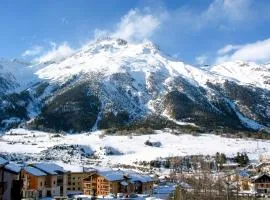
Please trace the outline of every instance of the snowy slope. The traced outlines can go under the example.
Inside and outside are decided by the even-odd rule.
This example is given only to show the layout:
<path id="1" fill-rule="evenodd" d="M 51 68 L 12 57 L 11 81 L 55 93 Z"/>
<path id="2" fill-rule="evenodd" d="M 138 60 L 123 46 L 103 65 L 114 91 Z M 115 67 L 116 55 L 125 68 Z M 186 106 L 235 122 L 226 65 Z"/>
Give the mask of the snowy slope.
<path id="1" fill-rule="evenodd" d="M 209 155 L 213 155 L 217 152 L 222 152 L 229 156 L 235 155 L 238 152 L 246 152 L 251 159 L 258 159 L 259 154 L 270 152 L 270 146 L 269 141 L 249 139 L 224 138 L 219 136 L 207 134 L 199 136 L 185 135 L 174 135 L 169 132 L 163 131 L 157 131 L 156 134 L 148 135 L 130 136 L 110 136 L 100 137 L 103 133 L 100 131 L 91 133 L 87 133 L 67 135 L 59 137 L 53 137 L 54 134 L 44 132 L 30 131 L 22 129 L 13 129 L 5 135 L 1 137 L 0 144 L 0 154 L 8 153 L 10 155 L 17 156 L 18 159 L 23 159 L 29 156 L 31 160 L 47 159 L 45 158 L 68 163 L 69 162 L 77 165 L 82 162 L 105 165 L 124 164 L 133 164 L 137 161 L 148 161 L 156 159 L 160 157 L 194 155 L 198 154 Z M 73 150 L 75 145 L 92 150 L 94 157 L 89 157 L 85 159 Z M 122 153 L 113 155 L 104 154 L 103 148 L 107 146 L 117 150 Z M 157 141 L 161 142 L 161 147 L 153 147 L 145 145 L 146 140 Z M 57 151 L 51 151 L 53 147 L 58 147 Z M 69 147 L 66 151 L 65 147 Z"/>
<path id="2" fill-rule="evenodd" d="M 164 54 L 160 51 L 156 45 L 148 41 L 141 44 L 126 43 L 123 40 L 107 39 L 98 41 L 95 43 L 88 44 L 71 56 L 65 59 L 60 62 L 51 64 L 36 72 L 40 79 L 48 79 L 52 81 L 63 82 L 70 76 L 82 73 L 90 73 L 92 72 L 104 74 L 104 76 L 109 76 L 116 73 L 130 73 L 135 80 L 139 83 L 148 83 L 148 78 L 151 73 L 161 73 L 165 78 L 165 82 L 170 80 L 172 78 L 180 75 L 186 78 L 196 85 L 203 85 L 208 80 L 213 81 L 221 79 L 223 78 L 221 77 L 200 69 L 186 64 Z"/>
<path id="3" fill-rule="evenodd" d="M 38 81 L 38 77 L 33 73 L 38 69 L 34 67 L 29 66 L 32 64 L 26 62 L 14 59 L 15 60 L 0 59 L 0 77 L 4 78 L 7 82 L 10 82 L 10 88 L 5 92 L 19 92 L 29 87 L 33 84 Z"/>
<path id="4" fill-rule="evenodd" d="M 227 77 L 238 81 L 242 84 L 248 84 L 253 85 L 257 87 L 265 89 L 270 90 L 270 65 L 260 65 L 253 62 L 234 61 L 236 62 L 228 62 L 213 66 L 210 71 Z"/>

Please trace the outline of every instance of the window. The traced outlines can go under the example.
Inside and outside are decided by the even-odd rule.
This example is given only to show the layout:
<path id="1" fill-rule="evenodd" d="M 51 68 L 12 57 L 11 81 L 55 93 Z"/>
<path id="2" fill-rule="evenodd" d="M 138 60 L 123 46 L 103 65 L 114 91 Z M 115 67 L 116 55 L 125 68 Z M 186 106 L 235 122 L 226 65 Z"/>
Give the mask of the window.
<path id="1" fill-rule="evenodd" d="M 40 183 L 40 186 L 42 186 L 42 180 Z"/>
<path id="2" fill-rule="evenodd" d="M 80 190 L 80 187 L 78 187 L 78 190 Z"/>
<path id="3" fill-rule="evenodd" d="M 54 179 L 53 183 L 55 186 L 56 183 Z"/>
<path id="4" fill-rule="evenodd" d="M 75 191 L 75 187 L 73 187 L 74 192 Z"/>
<path id="5" fill-rule="evenodd" d="M 70 190 L 70 188 L 67 188 L 67 190 Z"/>

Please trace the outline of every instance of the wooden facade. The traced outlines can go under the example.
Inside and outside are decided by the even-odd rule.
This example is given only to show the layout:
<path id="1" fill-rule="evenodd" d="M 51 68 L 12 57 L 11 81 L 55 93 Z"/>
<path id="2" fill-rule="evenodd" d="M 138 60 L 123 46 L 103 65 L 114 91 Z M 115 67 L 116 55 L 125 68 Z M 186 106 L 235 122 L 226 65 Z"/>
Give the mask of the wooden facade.
<path id="1" fill-rule="evenodd" d="M 153 184 L 152 178 L 147 181 L 143 181 L 137 180 L 133 178 L 130 176 L 124 174 L 121 178 L 118 174 L 118 178 L 113 177 L 114 175 L 112 171 L 111 177 L 105 176 L 101 173 L 96 173 L 90 174 L 87 178 L 83 179 L 83 190 L 85 195 L 90 195 L 99 196 L 97 195 L 105 196 L 110 194 L 114 194 L 117 195 L 118 193 L 129 194 L 135 193 L 140 194 L 152 194 Z M 116 171 L 115 173 L 120 173 Z"/>
<path id="2" fill-rule="evenodd" d="M 270 194 L 270 175 L 266 174 L 263 174 L 252 178 L 252 181 L 251 181 L 254 185 L 254 189 L 257 193 L 264 194 Z"/>

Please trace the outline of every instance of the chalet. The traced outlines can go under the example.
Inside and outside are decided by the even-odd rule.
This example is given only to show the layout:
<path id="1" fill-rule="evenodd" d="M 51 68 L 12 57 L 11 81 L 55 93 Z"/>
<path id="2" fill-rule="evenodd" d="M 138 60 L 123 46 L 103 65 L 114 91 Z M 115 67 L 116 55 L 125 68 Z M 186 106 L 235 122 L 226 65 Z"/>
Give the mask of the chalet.
<path id="1" fill-rule="evenodd" d="M 101 195 L 105 196 L 105 195 L 121 193 L 128 194 L 136 193 L 141 194 L 151 194 L 153 187 L 153 180 L 151 177 L 131 171 L 123 171 L 117 170 L 119 171 L 108 170 L 110 171 L 104 171 L 94 172 L 90 175 L 87 178 L 83 179 L 83 187 L 85 195 Z"/>
<path id="2" fill-rule="evenodd" d="M 251 178 L 251 183 L 253 184 L 253 188 L 256 193 L 263 194 L 270 194 L 270 175 L 268 174 L 260 174 L 262 175 L 258 175 Z"/>
<path id="3" fill-rule="evenodd" d="M 26 167 L 22 170 L 22 178 L 24 183 L 23 188 L 23 197 L 26 198 L 30 198 L 37 199 L 45 197 L 66 196 L 66 171 L 61 167 L 57 165 L 50 163 L 37 163 Z"/>

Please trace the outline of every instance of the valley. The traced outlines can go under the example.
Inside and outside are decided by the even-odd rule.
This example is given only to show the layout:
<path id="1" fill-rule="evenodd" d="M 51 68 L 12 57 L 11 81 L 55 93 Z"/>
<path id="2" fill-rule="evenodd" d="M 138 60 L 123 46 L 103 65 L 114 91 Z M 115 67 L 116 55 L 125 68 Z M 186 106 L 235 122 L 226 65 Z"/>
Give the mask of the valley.
<path id="1" fill-rule="evenodd" d="M 261 140 L 233 138 L 225 138 L 220 136 L 209 134 L 203 134 L 195 136 L 189 134 L 177 135 L 172 134 L 170 130 L 158 131 L 154 134 L 148 135 L 132 135 L 127 136 L 111 135 L 106 135 L 101 131 L 89 133 L 75 134 L 60 134 L 35 131 L 31 131 L 23 129 L 12 129 L 0 138 L 0 154 L 6 156 L 9 160 L 21 163 L 28 163 L 41 161 L 56 162 L 76 167 L 81 166 L 89 166 L 112 167 L 119 165 L 139 166 L 139 162 L 162 159 L 168 157 L 199 155 L 208 155 L 213 156 L 217 152 L 221 152 L 229 156 L 234 156 L 238 152 L 246 152 L 251 161 L 256 163 L 260 155 L 270 153 L 270 141 L 266 140 Z M 149 146 L 145 144 L 146 141 L 155 142 L 160 142 L 160 146 Z"/>

